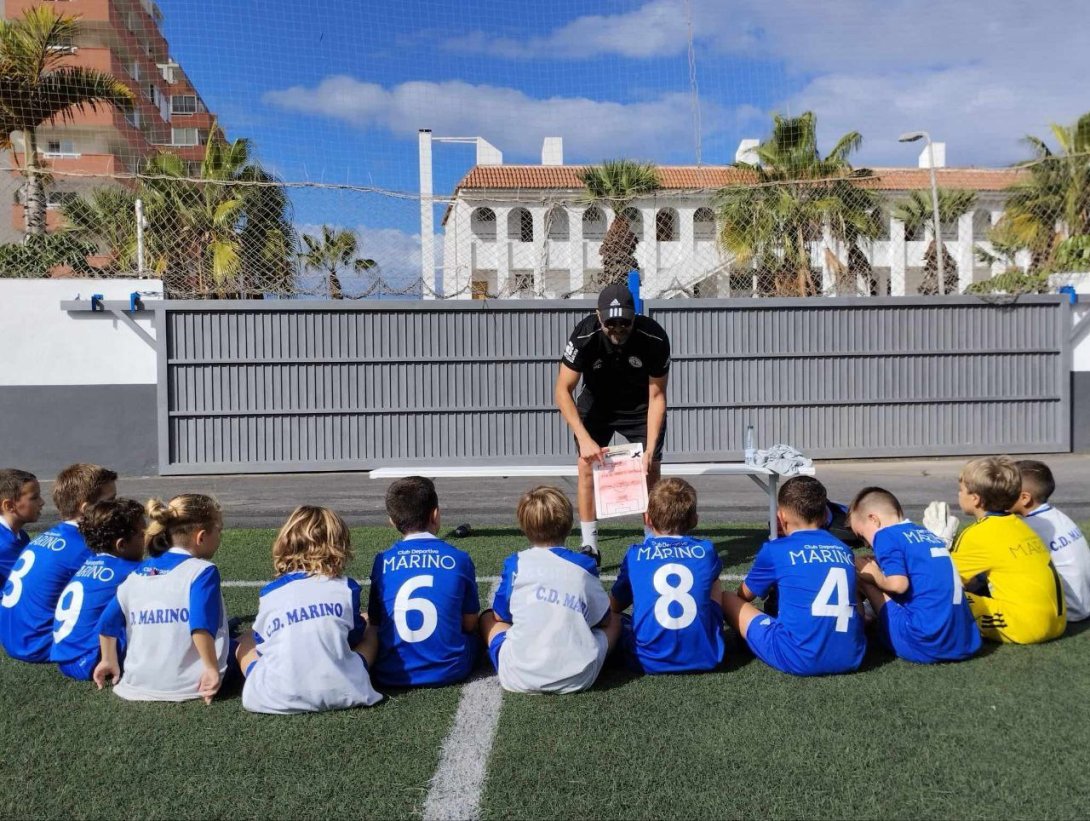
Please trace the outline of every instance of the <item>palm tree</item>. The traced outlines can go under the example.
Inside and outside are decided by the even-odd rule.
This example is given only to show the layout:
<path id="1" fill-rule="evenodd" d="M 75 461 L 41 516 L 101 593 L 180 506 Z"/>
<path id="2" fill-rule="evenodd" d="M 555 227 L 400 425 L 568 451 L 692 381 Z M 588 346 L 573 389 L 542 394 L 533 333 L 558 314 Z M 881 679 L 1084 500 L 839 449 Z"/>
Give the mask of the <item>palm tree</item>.
<path id="1" fill-rule="evenodd" d="M 322 225 L 320 239 L 306 234 L 301 235 L 306 250 L 300 255 L 306 268 L 324 272 L 327 277 L 330 297 L 337 300 L 344 298 L 338 271 L 348 268 L 357 273 L 372 269 L 377 265 L 373 259 L 358 257 L 358 241 L 354 232 L 346 229 L 338 230 L 327 225 Z"/>
<path id="2" fill-rule="evenodd" d="M 1036 273 L 1049 268 L 1055 263 L 1059 244 L 1070 238 L 1090 235 L 1090 113 L 1086 113 L 1072 126 L 1051 124 L 1050 128 L 1059 148 L 1055 153 L 1044 140 L 1030 135 L 1024 139 L 1033 152 L 1032 158 L 1016 165 L 1026 169 L 1026 178 L 1008 188 L 1004 213 L 989 236 L 995 249 L 1010 259 L 1020 250 L 1029 250 L 1031 257 L 1029 272 Z"/>
<path id="3" fill-rule="evenodd" d="M 817 147 L 815 115 L 810 111 L 792 119 L 774 115 L 772 135 L 756 148 L 757 164 L 739 162 L 734 165 L 752 174 L 752 181 L 724 187 L 715 195 L 720 226 L 719 242 L 740 267 L 753 266 L 766 290 L 783 295 L 811 296 L 820 290 L 811 258 L 811 245 L 821 240 L 827 228 L 833 240 L 848 246 L 850 269 L 860 267 L 850 251 L 861 241 L 877 236 L 880 230 L 879 199 L 873 191 L 855 186 L 854 180 L 872 175 L 866 170 L 854 170 L 847 158 L 861 146 L 862 136 L 855 131 L 842 135 L 830 152 L 822 156 Z"/>
<path id="4" fill-rule="evenodd" d="M 170 288 L 194 291 L 200 296 L 252 295 L 289 290 L 293 281 L 295 236 L 290 217 L 290 205 L 281 183 L 252 159 L 250 141 L 241 138 L 228 143 L 214 125 L 199 168 L 194 170 L 176 155 L 162 152 L 150 158 L 142 175 L 141 195 L 145 200 L 148 223 L 147 249 L 152 269 L 160 273 Z"/>
<path id="5" fill-rule="evenodd" d="M 25 207 L 25 230 L 28 235 L 44 234 L 46 221 L 45 172 L 40 163 L 36 130 L 44 122 L 70 121 L 77 112 L 107 106 L 127 109 L 135 98 L 128 87 L 110 75 L 90 68 L 65 65 L 66 51 L 58 47 L 70 44 L 81 30 L 76 18 L 57 14 L 46 6 L 37 6 L 26 10 L 21 18 L 0 22 L 0 147 L 11 148 L 13 131 L 23 132 L 26 184 Z"/>
<path id="6" fill-rule="evenodd" d="M 933 227 L 934 211 L 930 193 L 918 190 L 910 192 L 909 196 L 894 207 L 892 216 L 904 223 L 906 235 L 921 235 L 926 227 Z M 939 218 L 941 226 L 955 223 L 963 215 L 973 210 L 977 200 L 976 193 L 968 190 L 939 188 L 938 192 Z M 920 294 L 933 295 L 938 293 L 937 283 L 938 253 L 936 239 L 933 235 L 925 253 L 923 277 L 919 289 Z M 940 240 L 944 271 L 944 294 L 953 294 L 958 292 L 958 274 L 957 263 L 947 250 L 945 243 Z"/>
<path id="7" fill-rule="evenodd" d="M 102 187 L 94 189 L 86 194 L 66 201 L 62 204 L 60 210 L 64 223 L 63 231 L 81 241 L 89 243 L 110 260 L 100 271 L 110 275 L 130 273 L 136 270 L 136 246 L 135 193 L 127 188 L 117 187 Z"/>
<path id="8" fill-rule="evenodd" d="M 634 199 L 652 193 L 662 187 L 659 172 L 654 164 L 625 159 L 616 159 L 583 169 L 578 176 L 587 189 L 582 198 L 584 202 L 607 205 L 614 211 L 615 217 L 602 242 L 599 252 L 603 263 L 602 285 L 623 281 L 630 270 L 640 270 L 634 255 L 638 240 L 631 229 L 626 211 Z"/>

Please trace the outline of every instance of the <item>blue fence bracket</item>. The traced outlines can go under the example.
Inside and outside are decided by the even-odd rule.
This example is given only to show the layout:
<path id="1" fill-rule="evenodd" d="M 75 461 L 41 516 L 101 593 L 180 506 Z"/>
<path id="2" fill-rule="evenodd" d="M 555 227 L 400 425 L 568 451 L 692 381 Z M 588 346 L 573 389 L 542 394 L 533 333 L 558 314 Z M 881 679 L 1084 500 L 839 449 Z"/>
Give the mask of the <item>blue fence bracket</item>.
<path id="1" fill-rule="evenodd" d="M 644 304 L 640 294 L 640 276 L 639 272 L 635 270 L 631 270 L 627 276 L 628 287 L 633 296 L 636 314 L 643 314 L 644 310 Z"/>

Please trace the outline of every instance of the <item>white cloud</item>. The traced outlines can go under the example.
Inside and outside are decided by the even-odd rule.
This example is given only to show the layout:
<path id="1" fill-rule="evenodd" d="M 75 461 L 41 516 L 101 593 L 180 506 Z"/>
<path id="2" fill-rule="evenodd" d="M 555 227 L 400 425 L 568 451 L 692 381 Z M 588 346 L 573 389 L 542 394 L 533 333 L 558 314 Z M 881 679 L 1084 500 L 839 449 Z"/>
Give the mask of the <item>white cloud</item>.
<path id="1" fill-rule="evenodd" d="M 925 129 L 949 144 L 948 162 L 964 164 L 995 164 L 1025 157 L 1016 140 L 1028 133 L 1044 134 L 1049 121 L 1069 122 L 1089 108 L 1081 79 L 1090 74 L 1090 50 L 1084 46 L 1089 29 L 1084 0 L 1056 0 L 1035 4 L 1017 0 L 991 0 L 981 3 L 940 0 L 839 0 L 822 3 L 807 0 L 755 3 L 738 0 L 689 0 L 704 102 L 719 89 L 734 98 L 752 87 L 778 98 L 772 109 L 794 114 L 809 108 L 817 111 L 824 136 L 859 129 L 867 139 L 862 159 L 873 163 L 906 164 L 913 159 L 910 149 L 895 144 L 899 131 Z M 520 40 L 489 37 L 479 32 L 446 41 L 445 48 L 509 58 L 574 60 L 601 57 L 683 59 L 689 43 L 685 0 L 650 0 L 626 12 L 578 17 L 552 30 Z M 759 61 L 742 73 L 714 74 L 715 57 L 726 55 Z M 785 75 L 760 65 L 783 66 Z"/>
<path id="2" fill-rule="evenodd" d="M 339 119 L 363 129 L 383 129 L 402 137 L 414 136 L 424 126 L 446 135 L 483 136 L 512 158 L 537 158 L 543 136 L 563 136 L 566 160 L 596 161 L 613 156 L 656 158 L 669 148 L 693 145 L 691 99 L 687 93 L 666 93 L 654 99 L 628 103 L 573 97 L 534 98 L 517 89 L 486 85 L 474 85 L 460 81 L 403 83 L 389 88 L 342 75 L 327 77 L 316 88 L 297 86 L 264 94 L 265 102 L 287 110 Z M 733 115 L 704 102 L 703 121 L 717 129 L 734 124 Z"/>

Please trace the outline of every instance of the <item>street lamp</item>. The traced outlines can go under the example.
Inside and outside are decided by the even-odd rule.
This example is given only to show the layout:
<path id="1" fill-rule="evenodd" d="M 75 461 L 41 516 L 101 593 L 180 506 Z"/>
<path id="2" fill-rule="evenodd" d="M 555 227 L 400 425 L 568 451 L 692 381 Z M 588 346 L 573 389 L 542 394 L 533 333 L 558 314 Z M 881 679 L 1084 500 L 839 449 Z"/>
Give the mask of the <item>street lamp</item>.
<path id="1" fill-rule="evenodd" d="M 930 136 L 927 131 L 916 131 L 902 134 L 899 138 L 899 142 L 914 142 L 924 138 L 926 142 L 928 155 L 933 214 L 933 226 L 937 260 L 938 293 L 941 295 L 945 293 L 944 262 L 944 245 L 942 240 L 938 193 L 933 146 Z"/>

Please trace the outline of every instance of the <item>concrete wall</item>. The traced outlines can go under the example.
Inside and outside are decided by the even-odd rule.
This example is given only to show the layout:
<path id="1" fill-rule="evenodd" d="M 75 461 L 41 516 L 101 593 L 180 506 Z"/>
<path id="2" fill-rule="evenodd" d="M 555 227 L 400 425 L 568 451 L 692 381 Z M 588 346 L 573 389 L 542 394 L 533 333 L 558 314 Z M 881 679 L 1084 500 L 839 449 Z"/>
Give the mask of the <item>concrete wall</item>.
<path id="1" fill-rule="evenodd" d="M 22 467 L 46 479 L 71 462 L 86 461 L 104 464 L 126 475 L 149 475 L 157 472 L 156 352 L 125 324 L 107 313 L 68 313 L 60 309 L 60 302 L 80 298 L 89 302 L 92 293 L 102 293 L 107 300 L 128 300 L 131 291 L 145 292 L 149 300 L 162 296 L 161 282 L 153 280 L 22 280 L 0 279 L 0 348 L 3 352 L 3 364 L 0 368 L 0 466 Z M 138 315 L 136 322 L 155 335 L 153 313 Z"/>

